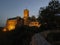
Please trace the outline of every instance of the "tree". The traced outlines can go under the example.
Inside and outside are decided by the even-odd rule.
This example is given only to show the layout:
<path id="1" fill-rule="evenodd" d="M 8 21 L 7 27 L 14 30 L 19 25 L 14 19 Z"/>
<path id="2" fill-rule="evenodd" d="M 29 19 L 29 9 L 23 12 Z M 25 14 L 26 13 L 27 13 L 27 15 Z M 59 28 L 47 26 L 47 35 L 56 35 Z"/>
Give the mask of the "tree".
<path id="1" fill-rule="evenodd" d="M 60 13 L 60 4 L 58 0 L 51 0 L 48 5 L 49 6 L 47 6 L 44 8 L 40 8 L 39 13 L 39 18 L 38 16 L 39 21 L 43 20 L 44 24 L 46 24 L 51 27 L 56 25 L 54 24 L 55 20 L 55 14 Z"/>
<path id="2" fill-rule="evenodd" d="M 51 8 L 54 13 L 55 15 L 55 13 L 59 13 L 60 4 L 58 0 L 52 0 L 51 2 L 50 0 L 48 7 L 49 5 L 49 7 L 51 11 Z"/>

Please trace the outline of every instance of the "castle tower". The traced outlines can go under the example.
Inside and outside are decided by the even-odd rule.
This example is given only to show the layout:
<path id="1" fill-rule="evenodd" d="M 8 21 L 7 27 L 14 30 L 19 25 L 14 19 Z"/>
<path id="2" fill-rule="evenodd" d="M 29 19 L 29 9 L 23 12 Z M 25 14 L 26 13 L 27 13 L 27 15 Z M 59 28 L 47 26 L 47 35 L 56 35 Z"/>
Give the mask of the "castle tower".
<path id="1" fill-rule="evenodd" d="M 24 25 L 28 25 L 28 21 L 29 15 L 29 11 L 30 10 L 26 9 L 24 11 Z"/>

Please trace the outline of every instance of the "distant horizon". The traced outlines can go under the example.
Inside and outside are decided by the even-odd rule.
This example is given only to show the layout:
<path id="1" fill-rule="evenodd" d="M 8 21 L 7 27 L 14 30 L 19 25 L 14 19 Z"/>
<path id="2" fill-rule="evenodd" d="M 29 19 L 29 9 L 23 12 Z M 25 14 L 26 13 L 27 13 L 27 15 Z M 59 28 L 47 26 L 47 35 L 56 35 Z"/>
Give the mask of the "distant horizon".
<path id="1" fill-rule="evenodd" d="M 50 0 L 24 0 L 26 1 L 22 0 L 0 0 L 0 26 L 5 26 L 6 22 L 6 21 L 8 18 L 12 18 L 18 16 L 23 17 L 23 12 L 25 8 L 26 10 L 26 7 L 29 11 L 29 16 L 35 15 L 33 16 L 37 17 L 38 15 L 38 14 L 40 7 L 46 7 L 48 4 Z"/>

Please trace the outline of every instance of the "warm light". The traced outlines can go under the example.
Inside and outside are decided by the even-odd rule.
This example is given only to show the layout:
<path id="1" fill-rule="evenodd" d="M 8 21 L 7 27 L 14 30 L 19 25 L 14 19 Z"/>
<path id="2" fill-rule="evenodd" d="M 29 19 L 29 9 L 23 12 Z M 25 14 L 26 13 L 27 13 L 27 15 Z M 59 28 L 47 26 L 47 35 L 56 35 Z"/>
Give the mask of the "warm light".
<path id="1" fill-rule="evenodd" d="M 16 18 L 15 20 L 8 20 L 7 25 L 8 32 L 9 31 L 14 30 L 16 26 L 17 22 Z"/>
<path id="2" fill-rule="evenodd" d="M 24 11 L 24 17 L 28 17 L 29 15 L 29 11 L 30 10 L 26 9 Z"/>
<path id="3" fill-rule="evenodd" d="M 3 30 L 5 33 L 7 31 L 5 27 Z"/>
<path id="4" fill-rule="evenodd" d="M 8 30 L 10 31 L 15 29 L 15 26 L 11 25 L 12 26 L 8 26 Z"/>
<path id="5" fill-rule="evenodd" d="M 38 23 L 40 22 L 30 22 L 29 26 L 31 27 L 32 26 L 40 27 L 42 25 Z"/>

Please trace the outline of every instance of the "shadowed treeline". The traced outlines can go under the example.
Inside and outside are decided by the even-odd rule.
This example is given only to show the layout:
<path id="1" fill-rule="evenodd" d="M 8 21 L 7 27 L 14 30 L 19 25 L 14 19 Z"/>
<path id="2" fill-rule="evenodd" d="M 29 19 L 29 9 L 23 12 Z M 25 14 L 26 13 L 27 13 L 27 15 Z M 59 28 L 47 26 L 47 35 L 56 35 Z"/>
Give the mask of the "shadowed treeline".
<path id="1" fill-rule="evenodd" d="M 24 26 L 20 26 L 22 27 L 17 27 L 15 30 L 3 32 L 4 31 L 0 31 L 0 45 L 29 45 L 32 37 L 34 34 L 39 32 L 39 29 L 36 27 L 32 27 Z"/>

